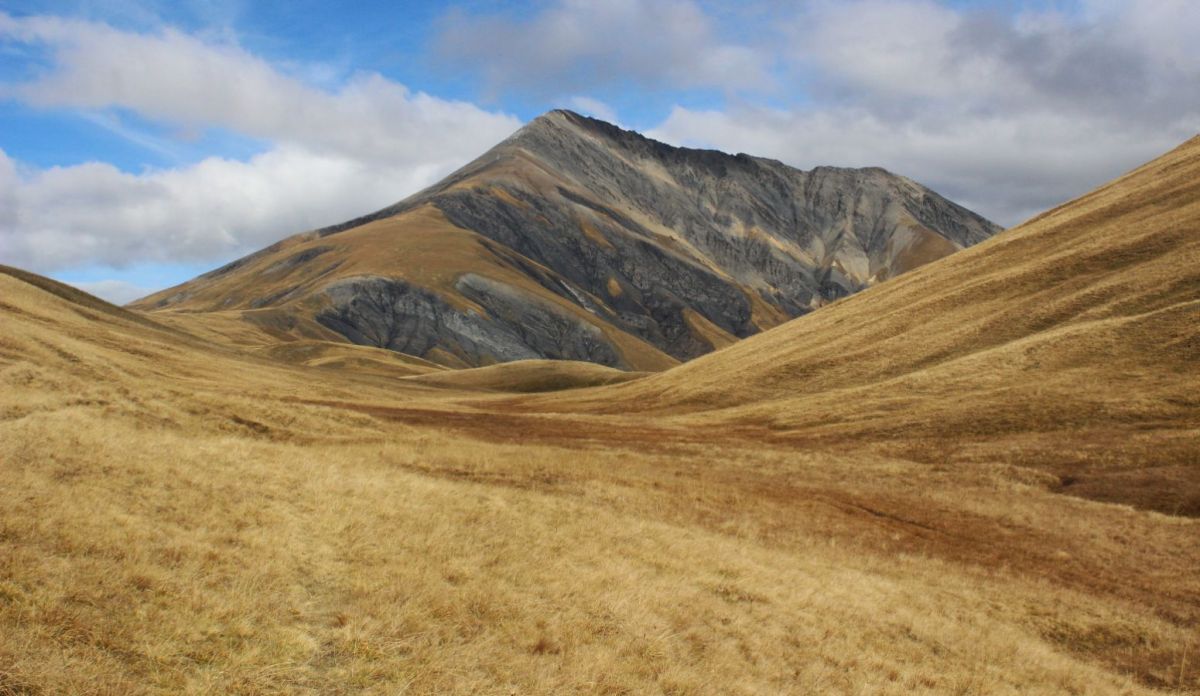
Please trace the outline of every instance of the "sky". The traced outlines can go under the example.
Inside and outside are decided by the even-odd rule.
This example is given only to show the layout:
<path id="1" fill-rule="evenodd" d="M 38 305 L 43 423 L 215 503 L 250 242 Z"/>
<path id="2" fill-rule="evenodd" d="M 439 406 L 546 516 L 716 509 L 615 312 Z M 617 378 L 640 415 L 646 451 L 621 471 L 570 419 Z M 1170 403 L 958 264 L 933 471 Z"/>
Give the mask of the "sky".
<path id="1" fill-rule="evenodd" d="M 57 278 L 119 303 L 177 283 L 297 232 L 332 224 L 387 206 L 433 183 L 551 108 L 571 108 L 673 144 L 754 154 L 797 166 L 881 166 L 916 180 L 1007 227 L 1078 195 L 1200 133 L 1200 3 L 1193 0 L 749 0 L 723 3 L 700 0 L 546 0 L 438 3 L 199 0 L 0 1 L 0 261 Z"/>

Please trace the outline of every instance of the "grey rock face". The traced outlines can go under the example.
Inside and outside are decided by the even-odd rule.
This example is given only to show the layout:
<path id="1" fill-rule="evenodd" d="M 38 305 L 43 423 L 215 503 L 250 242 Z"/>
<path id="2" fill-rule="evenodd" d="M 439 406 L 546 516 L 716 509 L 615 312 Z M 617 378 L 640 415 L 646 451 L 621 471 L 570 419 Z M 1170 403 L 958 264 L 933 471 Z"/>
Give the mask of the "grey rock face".
<path id="1" fill-rule="evenodd" d="M 486 309 L 486 315 L 471 309 L 458 309 L 437 294 L 395 279 L 376 277 L 350 277 L 326 287 L 324 293 L 329 305 L 315 316 L 318 322 L 358 344 L 385 348 L 413 355 L 424 355 L 439 347 L 467 364 L 476 365 L 542 357 L 589 361 L 615 367 L 628 368 L 599 328 L 577 319 L 517 289 L 468 273 L 457 282 L 460 292 Z"/>
<path id="2" fill-rule="evenodd" d="M 948 253 L 987 239 L 1001 228 L 909 180 L 877 168 L 856 170 L 822 167 L 806 172 L 767 159 L 670 146 L 578 114 L 558 110 L 541 117 L 480 158 L 432 188 L 358 222 L 390 216 L 432 202 L 453 222 L 554 273 L 527 270 L 542 286 L 681 360 L 695 357 L 712 349 L 686 322 L 683 310 L 690 309 L 734 337 L 744 337 L 777 323 L 752 316 L 752 296 L 788 319 Z M 514 163 L 531 163 L 532 176 L 513 175 Z M 340 226 L 322 231 L 326 236 L 350 227 Z M 599 308 L 581 298 L 601 298 Z"/>
<path id="3" fill-rule="evenodd" d="M 694 338 L 683 320 L 683 309 L 693 307 L 718 326 L 740 337 L 757 331 L 750 322 L 750 306 L 743 292 L 710 270 L 672 254 L 652 242 L 650 232 L 628 219 L 613 223 L 597 222 L 598 228 L 621 225 L 633 234 L 609 233 L 605 238 L 608 244 L 599 244 L 585 234 L 567 206 L 553 205 L 518 188 L 502 188 L 513 199 L 526 205 L 514 205 L 497 196 L 479 196 L 470 191 L 453 191 L 437 197 L 436 204 L 452 223 L 477 233 L 555 273 L 542 273 L 532 265 L 527 271 L 542 286 L 628 332 L 638 336 L 679 358 L 691 358 L 712 348 Z M 621 288 L 619 294 L 609 291 L 610 278 Z M 604 299 L 589 303 L 588 295 Z"/>

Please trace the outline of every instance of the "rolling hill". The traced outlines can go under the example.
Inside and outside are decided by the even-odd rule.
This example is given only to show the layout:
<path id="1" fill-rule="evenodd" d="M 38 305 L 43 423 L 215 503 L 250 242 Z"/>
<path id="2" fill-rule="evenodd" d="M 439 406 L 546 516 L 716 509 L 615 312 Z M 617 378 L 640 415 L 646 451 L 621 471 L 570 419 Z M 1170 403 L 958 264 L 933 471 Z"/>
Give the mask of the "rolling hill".
<path id="1" fill-rule="evenodd" d="M 477 368 L 447 370 L 411 377 L 410 381 L 426 385 L 457 389 L 523 393 L 550 392 L 620 383 L 640 378 L 647 373 L 628 372 L 591 363 L 557 360 L 523 360 Z"/>
<path id="2" fill-rule="evenodd" d="M 565 110 L 543 115 L 445 180 L 391 207 L 341 225 L 297 235 L 184 284 L 140 300 L 132 306 L 218 327 L 234 341 L 265 344 L 277 340 L 340 340 L 394 350 L 455 367 L 537 358 L 582 360 L 625 369 L 658 370 L 713 350 L 988 238 L 999 228 L 910 180 L 879 169 L 819 168 L 804 172 L 764 158 L 672 147 Z"/>

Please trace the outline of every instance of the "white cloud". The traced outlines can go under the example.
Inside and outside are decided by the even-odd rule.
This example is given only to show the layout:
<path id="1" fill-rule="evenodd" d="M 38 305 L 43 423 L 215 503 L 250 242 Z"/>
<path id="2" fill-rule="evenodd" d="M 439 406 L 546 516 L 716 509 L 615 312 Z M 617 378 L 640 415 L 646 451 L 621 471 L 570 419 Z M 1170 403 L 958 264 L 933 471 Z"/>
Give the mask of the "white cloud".
<path id="1" fill-rule="evenodd" d="M 0 35 L 27 43 L 48 45 L 53 51 L 54 71 L 35 82 L 5 86 L 8 93 L 36 106 L 93 109 L 122 106 L 152 119 L 193 127 L 221 126 L 254 137 L 302 144 L 309 149 L 337 153 L 366 160 L 416 159 L 422 161 L 460 158 L 464 141 L 496 142 L 520 125 L 516 119 L 484 111 L 469 103 L 443 100 L 410 90 L 375 73 L 359 73 L 336 93 L 317 89 L 281 73 L 267 62 L 230 43 L 210 43 L 169 28 L 155 34 L 130 33 L 93 23 L 43 17 L 16 19 L 0 14 Z"/>
<path id="2" fill-rule="evenodd" d="M 440 54 L 454 65 L 481 72 L 495 90 L 515 88 L 550 94 L 589 90 L 615 84 L 633 83 L 651 87 L 688 88 L 715 88 L 733 92 L 767 89 L 773 85 L 769 56 L 752 47 L 722 40 L 717 23 L 694 0 L 557 0 L 523 21 L 497 15 L 476 16 L 454 11 L 444 18 L 438 42 Z"/>
<path id="3" fill-rule="evenodd" d="M 0 151 L 0 240 L 4 239 L 3 231 L 13 229 L 17 223 L 18 215 L 18 191 L 19 179 L 15 163 Z M 0 245 L 0 261 L 4 258 L 5 247 Z"/>
<path id="4" fill-rule="evenodd" d="M 818 70 L 818 93 L 830 99 L 865 104 L 899 114 L 950 108 L 953 113 L 986 113 L 989 117 L 1038 110 L 1116 122 L 1169 124 L 1200 111 L 1200 92 L 1194 88 L 1200 73 L 1200 45 L 1193 39 L 1200 31 L 1200 3 L 1171 0 L 1090 0 L 1078 14 L 1028 11 L 1011 16 L 954 8 L 924 0 L 855 0 L 854 2 L 816 2 L 793 28 L 800 62 Z"/>
<path id="5" fill-rule="evenodd" d="M 0 255 L 7 263 L 42 270 L 52 270 L 87 264 L 119 267 L 138 262 L 200 262 L 222 259 L 266 245 L 288 234 L 339 222 L 384 206 L 436 180 L 446 169 L 440 163 L 385 165 L 334 155 L 317 154 L 299 147 L 283 145 L 243 162 L 211 157 L 190 167 L 126 174 L 107 164 L 92 163 L 17 174 L 12 162 L 0 151 L 0 167 L 7 214 L 0 222 Z"/>
<path id="6" fill-rule="evenodd" d="M 969 53 L 958 55 L 951 42 L 952 35 L 961 25 L 962 17 L 953 10 L 930 1 L 897 2 L 889 0 L 863 0 L 856 2 L 821 3 L 798 23 L 797 57 L 803 61 L 810 61 L 826 74 L 836 77 L 840 83 L 883 96 L 894 94 L 937 97 L 951 95 L 959 97 L 989 89 L 989 80 L 1003 70 L 984 54 Z"/>
<path id="7" fill-rule="evenodd" d="M 0 12 L 0 39 L 51 49 L 51 71 L 31 82 L 0 85 L 1 92 L 36 106 L 79 109 L 91 114 L 113 107 L 129 109 L 152 120 L 188 128 L 223 127 L 270 142 L 270 149 L 244 162 L 213 157 L 190 166 L 131 174 L 99 162 L 24 172 L 0 152 L 0 260 L 46 273 L 84 263 L 118 266 L 149 261 L 217 261 L 264 245 L 291 233 L 343 221 L 397 201 L 472 159 L 519 127 L 518 119 L 411 91 L 376 74 L 360 74 L 335 92 L 318 89 L 292 78 L 233 44 L 212 44 L 170 29 L 153 34 L 136 34 L 93 23 L 44 17 L 14 18 Z"/>
<path id="8" fill-rule="evenodd" d="M 88 282 L 75 282 L 70 284 L 88 293 L 117 305 L 123 305 L 152 293 L 156 288 L 145 288 L 132 283 L 121 280 L 101 280 Z"/>

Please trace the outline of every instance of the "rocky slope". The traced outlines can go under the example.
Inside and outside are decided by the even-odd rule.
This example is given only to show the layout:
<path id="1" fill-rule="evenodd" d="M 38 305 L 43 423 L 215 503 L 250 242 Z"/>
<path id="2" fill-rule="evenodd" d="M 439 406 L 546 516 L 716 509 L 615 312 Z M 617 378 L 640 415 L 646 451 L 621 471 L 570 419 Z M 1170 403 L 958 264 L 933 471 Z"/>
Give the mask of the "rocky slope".
<path id="1" fill-rule="evenodd" d="M 528 358 L 578 359 L 628 369 L 659 369 L 695 357 L 990 237 L 999 227 L 910 180 L 877 168 L 798 170 L 768 159 L 670 146 L 569 111 L 555 111 L 538 118 L 487 153 L 434 186 L 388 208 L 341 225 L 298 235 L 187 283 L 141 300 L 134 307 L 223 324 L 250 322 L 265 338 L 341 340 L 392 349 L 449 365 L 478 365 Z"/>

